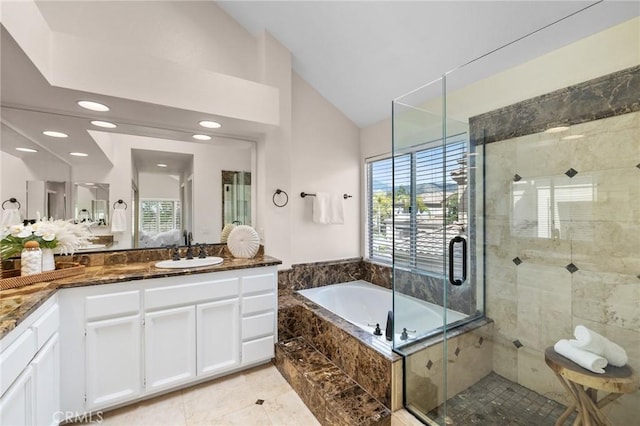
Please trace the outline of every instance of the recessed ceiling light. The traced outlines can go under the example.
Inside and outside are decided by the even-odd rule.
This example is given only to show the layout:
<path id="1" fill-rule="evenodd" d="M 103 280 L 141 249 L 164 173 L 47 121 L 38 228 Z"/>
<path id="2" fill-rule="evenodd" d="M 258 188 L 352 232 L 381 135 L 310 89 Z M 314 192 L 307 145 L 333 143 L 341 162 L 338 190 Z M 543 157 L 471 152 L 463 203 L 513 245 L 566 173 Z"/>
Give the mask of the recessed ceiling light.
<path id="1" fill-rule="evenodd" d="M 104 121 L 95 120 L 90 122 L 92 123 L 91 124 L 98 127 L 107 128 L 115 128 L 118 126 L 115 124 L 110 122 Z"/>
<path id="2" fill-rule="evenodd" d="M 212 129 L 216 129 L 221 127 L 221 124 L 217 122 L 213 121 L 204 120 L 199 122 L 199 125 L 203 127 Z"/>
<path id="3" fill-rule="evenodd" d="M 95 184 L 90 182 L 86 182 L 85 185 L 90 186 L 95 186 Z"/>
<path id="4" fill-rule="evenodd" d="M 159 163 L 156 165 L 159 167 L 168 167 L 168 166 L 167 164 Z"/>
<path id="5" fill-rule="evenodd" d="M 574 135 L 570 135 L 560 138 L 563 140 L 572 140 L 582 138 L 585 136 L 580 134 L 576 134 Z"/>
<path id="6" fill-rule="evenodd" d="M 557 127 L 553 127 L 546 130 L 545 129 L 545 133 L 557 133 L 565 131 L 569 129 L 569 127 L 565 126 L 559 126 Z"/>
<path id="7" fill-rule="evenodd" d="M 62 132 L 47 130 L 46 130 L 42 132 L 44 135 L 57 138 L 67 138 L 68 136 L 68 134 Z"/>
<path id="8" fill-rule="evenodd" d="M 192 136 L 192 137 L 197 140 L 204 140 L 202 141 L 210 140 L 211 138 L 211 136 L 200 134 L 196 134 Z"/>
<path id="9" fill-rule="evenodd" d="M 103 112 L 109 111 L 110 109 L 109 107 L 103 104 L 97 102 L 84 100 L 82 100 L 77 102 L 77 103 L 80 107 L 94 111 Z"/>
<path id="10" fill-rule="evenodd" d="M 88 154 L 80 152 L 70 152 L 69 154 L 73 156 L 83 157 L 87 157 L 88 155 Z"/>
<path id="11" fill-rule="evenodd" d="M 20 147 L 16 148 L 17 151 L 33 153 L 38 152 L 37 150 L 29 148 L 25 148 Z"/>

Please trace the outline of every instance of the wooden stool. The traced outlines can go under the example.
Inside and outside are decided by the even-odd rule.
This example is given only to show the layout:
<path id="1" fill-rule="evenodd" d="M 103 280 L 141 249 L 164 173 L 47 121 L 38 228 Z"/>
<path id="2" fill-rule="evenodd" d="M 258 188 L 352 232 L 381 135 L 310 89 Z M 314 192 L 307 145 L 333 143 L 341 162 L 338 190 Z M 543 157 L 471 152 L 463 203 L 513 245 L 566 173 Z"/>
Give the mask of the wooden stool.
<path id="1" fill-rule="evenodd" d="M 579 413 L 573 425 L 582 424 L 586 426 L 601 425 L 612 426 L 611 422 L 604 416 L 601 409 L 624 394 L 636 392 L 639 386 L 639 375 L 628 365 L 621 367 L 607 366 L 604 374 L 594 373 L 582 367 L 565 357 L 557 353 L 551 346 L 545 350 L 545 362 L 553 371 L 558 378 L 569 395 L 572 403 L 558 419 L 554 425 L 561 426 L 575 410 Z M 598 401 L 597 396 L 598 389 L 610 393 Z"/>

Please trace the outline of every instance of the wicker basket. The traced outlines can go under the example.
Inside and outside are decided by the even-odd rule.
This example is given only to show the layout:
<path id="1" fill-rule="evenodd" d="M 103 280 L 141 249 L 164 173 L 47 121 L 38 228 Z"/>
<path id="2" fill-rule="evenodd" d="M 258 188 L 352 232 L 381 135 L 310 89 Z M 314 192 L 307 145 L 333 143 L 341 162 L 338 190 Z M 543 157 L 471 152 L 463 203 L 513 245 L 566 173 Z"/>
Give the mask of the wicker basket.
<path id="1" fill-rule="evenodd" d="M 75 275 L 83 274 L 85 270 L 85 266 L 75 262 L 59 262 L 55 264 L 58 269 L 41 273 L 24 276 L 15 276 L 8 278 L 0 279 L 0 290 L 6 290 L 25 286 L 41 282 L 51 281 Z M 10 271 L 3 271 L 3 276 L 16 274 L 19 275 L 20 271 L 18 270 L 12 270 Z"/>

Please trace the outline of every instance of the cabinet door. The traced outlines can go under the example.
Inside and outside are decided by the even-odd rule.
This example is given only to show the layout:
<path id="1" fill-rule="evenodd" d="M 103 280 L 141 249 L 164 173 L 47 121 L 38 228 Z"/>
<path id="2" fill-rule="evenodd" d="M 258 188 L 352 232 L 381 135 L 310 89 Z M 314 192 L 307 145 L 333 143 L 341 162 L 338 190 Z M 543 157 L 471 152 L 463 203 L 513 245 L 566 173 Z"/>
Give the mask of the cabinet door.
<path id="1" fill-rule="evenodd" d="M 59 342 L 58 335 L 56 332 L 42 348 L 34 359 L 31 364 L 33 371 L 34 393 L 35 398 L 34 405 L 35 423 L 38 425 L 57 425 L 60 418 L 56 418 L 56 414 L 60 409 L 60 390 L 59 367 Z"/>
<path id="2" fill-rule="evenodd" d="M 86 358 L 85 389 L 87 401 L 86 409 L 92 409 L 130 400 L 141 393 L 141 317 L 138 315 L 86 323 Z"/>
<path id="3" fill-rule="evenodd" d="M 33 399 L 33 380 L 32 369 L 29 365 L 10 387 L 0 399 L 0 425 L 15 425 L 26 426 L 34 424 L 32 403 Z"/>
<path id="4" fill-rule="evenodd" d="M 149 392 L 169 387 L 192 380 L 196 374 L 196 331 L 195 306 L 168 309 L 145 314 L 145 356 L 146 388 Z"/>
<path id="5" fill-rule="evenodd" d="M 240 361 L 239 299 L 226 300 L 197 305 L 197 375 L 211 375 L 229 370 L 239 365 Z"/>

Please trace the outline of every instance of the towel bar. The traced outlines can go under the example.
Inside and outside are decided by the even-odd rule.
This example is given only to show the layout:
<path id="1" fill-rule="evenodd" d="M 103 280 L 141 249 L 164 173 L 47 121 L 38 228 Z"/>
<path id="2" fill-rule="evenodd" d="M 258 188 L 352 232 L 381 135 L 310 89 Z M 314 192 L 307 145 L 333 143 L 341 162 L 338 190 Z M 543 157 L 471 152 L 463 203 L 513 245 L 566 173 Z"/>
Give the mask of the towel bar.
<path id="1" fill-rule="evenodd" d="M 301 192 L 300 195 L 303 198 L 310 196 L 314 197 L 317 195 L 312 193 Z M 343 193 L 343 199 L 353 198 L 352 197 L 352 195 L 349 195 L 345 193 L 344 195 Z"/>

